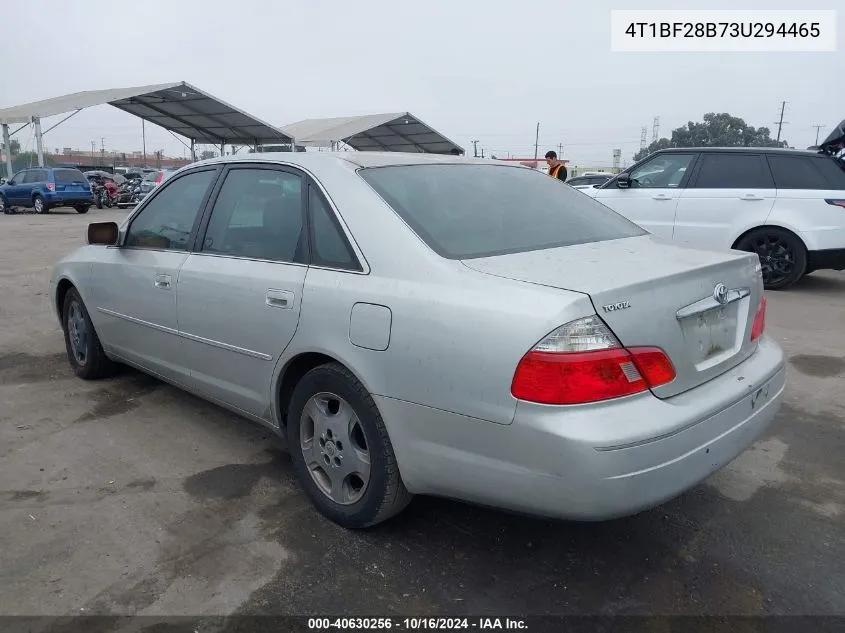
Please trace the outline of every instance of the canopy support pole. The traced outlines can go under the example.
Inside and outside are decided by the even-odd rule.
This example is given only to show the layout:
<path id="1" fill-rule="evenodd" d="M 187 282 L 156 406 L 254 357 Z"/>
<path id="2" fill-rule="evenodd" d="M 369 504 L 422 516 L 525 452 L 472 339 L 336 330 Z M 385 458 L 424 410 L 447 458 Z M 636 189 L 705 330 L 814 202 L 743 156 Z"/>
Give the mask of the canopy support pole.
<path id="1" fill-rule="evenodd" d="M 39 167 L 44 167 L 43 146 L 42 132 L 41 128 L 40 117 L 37 116 L 32 118 L 36 143 L 38 163 Z"/>
<path id="2" fill-rule="evenodd" d="M 190 151 L 191 161 L 194 162 L 196 161 L 195 148 L 195 141 L 192 137 L 192 139 L 190 139 Z"/>
<path id="3" fill-rule="evenodd" d="M 4 123 L 2 125 L 2 135 L 5 152 L 5 160 L 7 176 L 7 179 L 11 179 L 13 175 L 13 170 L 11 156 L 11 150 L 9 129 L 8 124 Z"/>
<path id="4" fill-rule="evenodd" d="M 225 141 L 220 143 L 220 156 L 223 157 L 225 156 Z"/>

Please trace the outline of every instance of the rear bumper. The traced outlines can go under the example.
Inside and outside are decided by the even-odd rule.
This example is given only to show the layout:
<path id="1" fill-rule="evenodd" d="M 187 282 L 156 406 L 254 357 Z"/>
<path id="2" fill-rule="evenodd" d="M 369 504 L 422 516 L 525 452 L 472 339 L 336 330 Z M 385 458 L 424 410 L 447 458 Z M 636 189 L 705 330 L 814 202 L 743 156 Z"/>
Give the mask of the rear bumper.
<path id="1" fill-rule="evenodd" d="M 45 197 L 45 202 L 51 206 L 84 204 L 93 204 L 95 200 L 92 192 L 57 192 L 55 193 L 48 193 Z"/>
<path id="2" fill-rule="evenodd" d="M 808 269 L 819 270 L 829 269 L 836 270 L 845 270 L 845 248 L 833 249 L 810 251 L 808 253 Z"/>
<path id="3" fill-rule="evenodd" d="M 669 399 L 660 400 L 648 393 L 596 405 L 557 407 L 520 402 L 512 425 L 499 425 L 382 397 L 377 399 L 393 443 L 403 480 L 412 492 L 446 496 L 527 513 L 567 519 L 600 520 L 633 514 L 678 496 L 733 460 L 762 434 L 779 409 L 785 384 L 784 354 L 775 342 L 763 337 L 756 353 L 737 367 L 699 387 Z"/>

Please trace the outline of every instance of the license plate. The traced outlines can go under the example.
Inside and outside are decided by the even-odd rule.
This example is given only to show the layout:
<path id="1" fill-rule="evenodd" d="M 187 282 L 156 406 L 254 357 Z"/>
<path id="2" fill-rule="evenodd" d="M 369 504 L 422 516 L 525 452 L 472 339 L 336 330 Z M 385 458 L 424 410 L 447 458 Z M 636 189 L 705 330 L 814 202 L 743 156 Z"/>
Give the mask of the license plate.
<path id="1" fill-rule="evenodd" d="M 734 353 L 736 345 L 738 305 L 742 302 L 736 302 L 685 318 L 680 324 L 687 343 L 691 358 L 696 365 L 713 363 L 717 358 Z"/>

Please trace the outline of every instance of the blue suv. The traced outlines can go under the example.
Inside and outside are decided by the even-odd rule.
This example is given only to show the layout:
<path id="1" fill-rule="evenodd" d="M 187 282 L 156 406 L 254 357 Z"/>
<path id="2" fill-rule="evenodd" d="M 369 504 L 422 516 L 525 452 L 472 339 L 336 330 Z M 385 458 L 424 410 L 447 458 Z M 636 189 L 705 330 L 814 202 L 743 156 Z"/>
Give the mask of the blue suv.
<path id="1" fill-rule="evenodd" d="M 73 206 L 79 214 L 86 213 L 95 201 L 90 183 L 80 170 L 72 168 L 61 168 L 39 167 L 22 170 L 15 174 L 12 179 L 0 185 L 0 211 L 10 215 L 14 206 L 32 208 L 37 213 L 47 213 L 51 208 L 63 206 Z"/>

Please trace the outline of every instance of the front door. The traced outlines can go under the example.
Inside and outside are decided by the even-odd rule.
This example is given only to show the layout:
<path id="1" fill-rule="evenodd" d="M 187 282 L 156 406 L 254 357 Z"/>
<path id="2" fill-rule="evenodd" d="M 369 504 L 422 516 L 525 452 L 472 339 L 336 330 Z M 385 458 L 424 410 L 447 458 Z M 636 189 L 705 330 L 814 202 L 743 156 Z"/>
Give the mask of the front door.
<path id="1" fill-rule="evenodd" d="M 92 268 L 93 307 L 91 315 L 103 341 L 108 343 L 111 352 L 150 371 L 179 382 L 186 382 L 188 373 L 183 360 L 177 320 L 176 290 L 179 272 L 186 259 L 199 223 L 200 213 L 217 172 L 217 168 L 207 168 L 187 173 L 168 183 L 133 217 L 127 227 L 121 246 L 105 249 L 103 256 Z"/>
<path id="2" fill-rule="evenodd" d="M 25 204 L 27 199 L 25 182 L 27 174 L 27 170 L 22 170 L 14 175 L 7 186 L 6 192 L 7 200 L 10 205 L 16 205 Z"/>
<path id="3" fill-rule="evenodd" d="M 616 180 L 596 192 L 595 198 L 612 209 L 639 225 L 651 233 L 667 240 L 672 240 L 675 216 L 679 195 L 688 178 L 690 169 L 696 156 L 696 153 L 661 153 L 634 168 L 630 173 L 630 187 L 620 188 L 616 186 Z"/>
<path id="4" fill-rule="evenodd" d="M 688 246 L 712 249 L 730 249 L 734 239 L 748 227 L 765 224 L 776 198 L 776 190 L 766 158 L 762 153 L 714 152 L 703 152 L 690 181 L 681 194 L 676 215 L 674 239 L 677 243 Z"/>
<path id="5" fill-rule="evenodd" d="M 192 386 L 206 394 L 258 417 L 269 419 L 271 383 L 274 367 L 295 333 L 298 324 L 308 257 L 303 176 L 284 167 L 248 165 L 230 166 L 223 176 L 196 250 L 182 266 L 178 283 L 178 319 L 186 362 L 191 368 Z"/>

